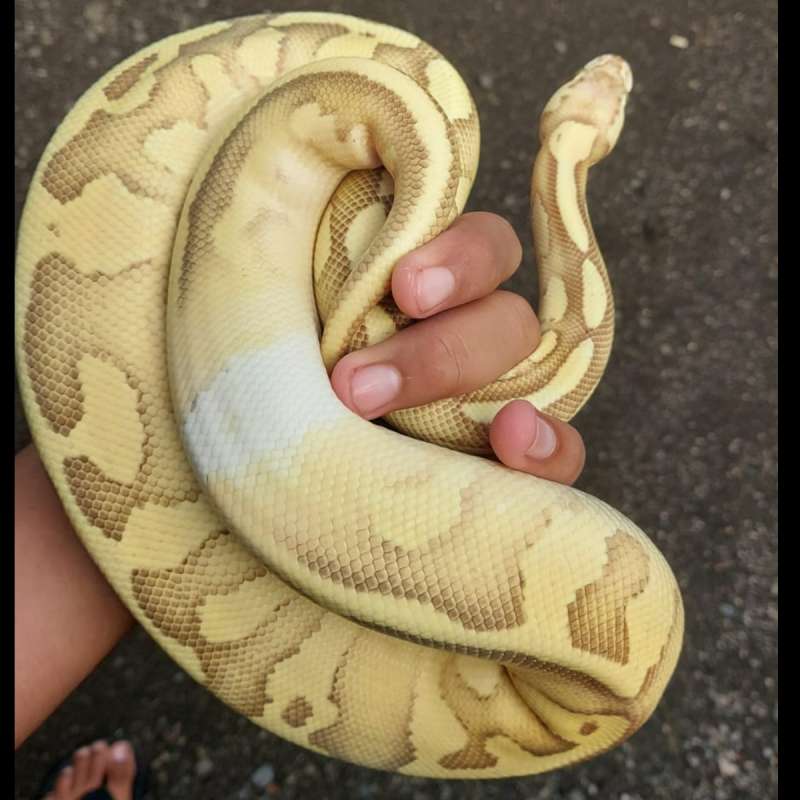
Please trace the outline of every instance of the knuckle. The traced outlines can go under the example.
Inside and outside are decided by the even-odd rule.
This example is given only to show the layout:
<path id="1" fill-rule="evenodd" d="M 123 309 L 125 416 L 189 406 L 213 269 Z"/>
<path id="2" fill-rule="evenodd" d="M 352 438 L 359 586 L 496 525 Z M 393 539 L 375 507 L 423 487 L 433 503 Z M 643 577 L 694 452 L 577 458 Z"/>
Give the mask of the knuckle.
<path id="1" fill-rule="evenodd" d="M 521 253 L 522 246 L 513 224 L 506 218 L 498 215 L 497 215 L 496 218 L 499 222 L 499 227 L 502 236 L 506 238 L 508 244 Z"/>
<path id="2" fill-rule="evenodd" d="M 503 275 L 512 274 L 520 264 L 522 257 L 522 245 L 512 224 L 504 217 L 494 214 L 494 226 L 497 233 L 497 241 L 498 257 L 503 269 Z"/>
<path id="3" fill-rule="evenodd" d="M 490 238 L 476 233 L 471 238 L 468 249 L 470 260 L 478 269 L 485 271 L 494 271 L 496 268 L 497 257 Z"/>
<path id="4" fill-rule="evenodd" d="M 514 334 L 519 337 L 521 349 L 526 350 L 528 355 L 535 348 L 539 335 L 539 321 L 531 305 L 523 296 L 510 292 L 498 291 L 499 298 L 503 305 L 504 315 L 508 317 L 510 327 Z"/>
<path id="5" fill-rule="evenodd" d="M 464 339 L 456 330 L 440 330 L 431 339 L 428 363 L 429 380 L 446 396 L 450 396 L 462 393 L 469 356 L 469 349 Z"/>

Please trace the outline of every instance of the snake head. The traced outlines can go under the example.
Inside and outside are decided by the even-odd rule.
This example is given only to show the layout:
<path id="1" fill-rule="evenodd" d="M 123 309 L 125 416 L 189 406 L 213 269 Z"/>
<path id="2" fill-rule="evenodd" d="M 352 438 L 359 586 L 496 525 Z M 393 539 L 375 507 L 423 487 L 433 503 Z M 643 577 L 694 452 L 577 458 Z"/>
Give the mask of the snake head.
<path id="1" fill-rule="evenodd" d="M 557 91 L 548 102 L 542 114 L 539 131 L 542 144 L 546 143 L 564 122 L 577 122 L 582 126 L 590 126 L 596 133 L 587 161 L 590 166 L 609 154 L 616 143 L 623 125 L 625 105 L 633 84 L 631 69 L 625 60 L 618 56 L 608 54 L 597 57 L 583 67 L 572 80 Z"/>

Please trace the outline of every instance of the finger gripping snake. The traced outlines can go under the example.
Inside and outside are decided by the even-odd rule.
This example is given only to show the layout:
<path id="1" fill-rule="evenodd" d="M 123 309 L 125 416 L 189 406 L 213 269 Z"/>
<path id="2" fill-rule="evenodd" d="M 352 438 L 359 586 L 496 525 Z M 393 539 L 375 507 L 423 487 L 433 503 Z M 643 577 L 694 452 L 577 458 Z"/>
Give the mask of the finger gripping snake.
<path id="1" fill-rule="evenodd" d="M 541 289 L 542 342 L 529 358 L 478 392 L 389 415 L 391 428 L 366 422 L 345 408 L 330 389 L 329 370 L 346 352 L 381 341 L 409 323 L 390 299 L 390 276 L 399 258 L 442 232 L 464 208 L 477 168 L 479 138 L 476 108 L 461 77 L 437 51 L 404 31 L 338 14 L 295 13 L 222 21 L 170 37 L 139 52 L 101 78 L 79 101 L 53 136 L 34 176 L 21 223 L 17 264 L 17 356 L 21 390 L 35 441 L 73 524 L 92 556 L 143 626 L 185 670 L 237 711 L 284 738 L 337 758 L 405 774 L 481 779 L 542 772 L 599 754 L 629 736 L 651 715 L 673 671 L 682 645 L 683 611 L 678 586 L 662 555 L 635 525 L 615 510 L 580 491 L 509 470 L 488 458 L 487 426 L 501 406 L 519 397 L 566 421 L 583 405 L 601 377 L 611 347 L 614 311 L 608 279 L 586 209 L 587 169 L 613 149 L 632 81 L 625 61 L 613 55 L 594 59 L 554 95 L 543 111 L 530 194 Z"/>

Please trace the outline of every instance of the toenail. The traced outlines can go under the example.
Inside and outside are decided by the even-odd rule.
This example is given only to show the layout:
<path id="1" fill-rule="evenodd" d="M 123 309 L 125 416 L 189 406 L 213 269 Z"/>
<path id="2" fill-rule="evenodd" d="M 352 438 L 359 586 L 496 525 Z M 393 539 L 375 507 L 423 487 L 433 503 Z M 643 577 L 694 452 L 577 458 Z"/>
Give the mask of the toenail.
<path id="1" fill-rule="evenodd" d="M 129 756 L 129 751 L 127 746 L 123 744 L 119 743 L 114 745 L 111 749 L 112 758 L 116 761 L 122 762 L 126 760 Z"/>

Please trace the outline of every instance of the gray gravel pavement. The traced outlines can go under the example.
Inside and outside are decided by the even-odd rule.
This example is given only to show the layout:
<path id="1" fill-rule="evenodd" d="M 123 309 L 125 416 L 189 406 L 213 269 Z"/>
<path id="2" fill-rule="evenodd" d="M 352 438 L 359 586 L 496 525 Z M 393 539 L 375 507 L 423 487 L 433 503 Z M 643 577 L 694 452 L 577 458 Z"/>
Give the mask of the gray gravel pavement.
<path id="1" fill-rule="evenodd" d="M 652 536 L 672 565 L 684 593 L 687 617 L 684 653 L 664 700 L 651 721 L 624 746 L 585 765 L 530 779 L 465 783 L 408 779 L 354 767 L 304 752 L 245 722 L 186 677 L 140 630 L 128 637 L 17 753 L 16 798 L 27 798 L 48 763 L 91 736 L 129 736 L 152 763 L 160 798 L 437 798 L 617 800 L 766 798 L 777 797 L 777 120 L 777 7 L 775 2 L 633 3 L 619 0 L 435 2 L 428 1 L 275 2 L 270 9 L 325 9 L 366 16 L 412 30 L 441 50 L 459 68 L 474 92 L 482 120 L 482 164 L 469 208 L 498 211 L 511 219 L 526 246 L 526 266 L 510 287 L 536 299 L 527 216 L 529 169 L 536 149 L 535 122 L 548 95 L 588 59 L 615 50 L 630 59 L 636 82 L 620 147 L 590 177 L 590 206 L 615 289 L 619 330 L 606 379 L 575 421 L 587 442 L 588 464 L 578 486 L 623 511 Z M 254 2 L 228 1 L 16 0 L 17 218 L 32 171 L 51 132 L 77 96 L 112 65 L 149 41 L 199 23 L 266 10 Z M 18 447 L 28 440 L 19 413 L 15 425 Z"/>

